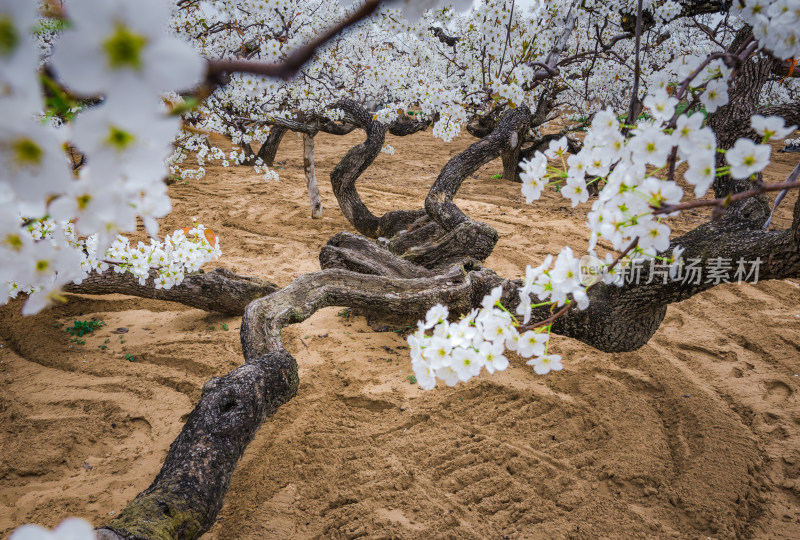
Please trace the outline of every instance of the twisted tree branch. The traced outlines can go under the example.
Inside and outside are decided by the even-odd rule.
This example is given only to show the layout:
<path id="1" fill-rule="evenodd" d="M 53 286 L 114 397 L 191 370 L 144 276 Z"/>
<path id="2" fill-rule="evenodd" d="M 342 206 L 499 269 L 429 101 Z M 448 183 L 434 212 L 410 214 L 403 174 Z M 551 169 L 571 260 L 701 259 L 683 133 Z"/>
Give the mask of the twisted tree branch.
<path id="1" fill-rule="evenodd" d="M 92 273 L 80 284 L 70 284 L 63 289 L 70 293 L 99 295 L 112 294 L 123 294 L 145 298 L 176 302 L 196 308 L 233 315 L 241 315 L 248 304 L 254 300 L 270 294 L 278 289 L 278 285 L 253 277 L 241 276 L 223 268 L 216 268 L 210 272 L 188 275 L 181 284 L 168 289 L 156 289 L 153 284 L 158 274 L 152 270 L 147 284 L 140 285 L 138 279 L 129 273 L 117 273 L 110 269 L 102 273 Z"/>

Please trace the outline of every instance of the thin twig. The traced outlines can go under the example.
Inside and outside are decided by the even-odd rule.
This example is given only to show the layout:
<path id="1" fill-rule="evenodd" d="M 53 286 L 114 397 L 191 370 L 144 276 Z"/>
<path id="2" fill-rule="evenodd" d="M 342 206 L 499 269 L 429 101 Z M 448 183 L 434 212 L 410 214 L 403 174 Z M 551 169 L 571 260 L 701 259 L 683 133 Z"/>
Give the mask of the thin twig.
<path id="1" fill-rule="evenodd" d="M 653 214 L 667 214 L 678 211 L 700 207 L 713 206 L 717 207 L 724 211 L 731 203 L 749 198 L 758 196 L 768 192 L 779 191 L 790 189 L 800 188 L 800 183 L 797 179 L 800 174 L 800 161 L 794 169 L 783 183 L 771 184 L 762 184 L 753 189 L 710 200 L 695 201 L 673 205 L 668 205 L 658 208 L 653 208 Z"/>
<path id="2" fill-rule="evenodd" d="M 512 0 L 510 11 L 509 20 L 507 28 L 507 33 L 505 42 L 503 52 L 501 56 L 500 63 L 498 66 L 498 78 L 501 74 L 502 67 L 508 46 L 510 42 L 510 37 L 514 11 L 515 7 L 515 0 Z"/>

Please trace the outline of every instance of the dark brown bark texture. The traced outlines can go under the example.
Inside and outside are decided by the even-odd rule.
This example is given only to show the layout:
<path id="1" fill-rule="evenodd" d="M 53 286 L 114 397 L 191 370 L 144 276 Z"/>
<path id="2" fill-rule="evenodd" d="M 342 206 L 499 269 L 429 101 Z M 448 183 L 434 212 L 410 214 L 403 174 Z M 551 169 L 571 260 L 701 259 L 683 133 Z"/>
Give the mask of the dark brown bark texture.
<path id="1" fill-rule="evenodd" d="M 361 199 L 356 188 L 356 181 L 379 154 L 384 143 L 387 126 L 378 121 L 374 121 L 367 110 L 353 100 L 345 99 L 336 103 L 332 106 L 341 109 L 366 133 L 366 140 L 348 151 L 331 173 L 331 181 L 334 194 L 341 209 L 347 219 L 360 233 L 372 238 L 391 237 L 423 215 L 423 211 L 397 211 L 389 212 L 379 218 L 368 209 Z"/>
<path id="2" fill-rule="evenodd" d="M 566 316 L 556 321 L 553 327 L 555 333 L 572 337 L 606 352 L 621 352 L 635 350 L 647 343 L 662 321 L 668 304 L 683 301 L 721 283 L 704 275 L 700 279 L 664 280 L 660 274 L 651 272 L 645 265 L 640 282 L 621 287 L 599 284 L 589 292 L 590 304 L 586 311 L 570 310 Z M 718 263 L 730 265 L 725 281 L 736 282 L 736 272 L 739 260 L 745 261 L 748 274 L 752 268 L 751 261 L 761 259 L 757 280 L 782 279 L 800 276 L 800 201 L 795 205 L 792 229 L 777 231 L 764 231 L 761 219 L 747 220 L 748 210 L 728 213 L 721 219 L 704 224 L 673 241 L 671 247 L 681 245 L 684 249 L 683 261 L 698 259 L 697 266 L 707 269 Z M 532 318 L 542 320 L 550 315 L 549 310 L 541 310 Z M 742 275 L 743 282 L 751 282 L 756 278 L 755 274 Z M 509 302 L 509 309 L 519 303 L 517 299 Z M 752 201 L 742 201 L 752 205 Z"/>
<path id="3" fill-rule="evenodd" d="M 295 395 L 298 386 L 297 365 L 293 357 L 282 349 L 246 359 L 246 363 L 226 376 L 210 380 L 204 387 L 202 397 L 190 415 L 179 436 L 171 445 L 165 462 L 151 486 L 137 496 L 103 531 L 106 538 L 147 539 L 197 538 L 212 526 L 223 503 L 235 466 L 264 420 Z"/>
<path id="4" fill-rule="evenodd" d="M 344 135 L 348 134 L 358 127 L 355 123 L 345 121 L 341 123 L 333 122 L 319 116 L 308 117 L 299 113 L 296 119 L 273 118 L 267 123 L 272 126 L 269 137 L 258 153 L 257 157 L 261 157 L 265 164 L 271 168 L 274 164 L 275 156 L 283 137 L 287 131 L 299 132 L 313 137 L 320 132 L 336 135 Z M 389 133 L 398 136 L 406 136 L 426 129 L 430 123 L 417 121 L 404 117 L 389 125 Z"/>
<path id="5" fill-rule="evenodd" d="M 276 155 L 282 140 L 288 130 L 281 126 L 274 126 L 271 129 L 267 139 L 260 149 L 257 157 L 261 158 L 266 166 L 273 167 Z"/>
<path id="6" fill-rule="evenodd" d="M 501 155 L 501 159 L 503 167 L 502 178 L 511 181 L 521 183 L 521 179 L 519 175 L 520 168 L 519 167 L 521 147 L 522 145 L 521 140 L 517 145 L 508 152 Z"/>
<path id="7" fill-rule="evenodd" d="M 647 343 L 662 321 L 668 304 L 685 300 L 721 283 L 737 281 L 736 270 L 740 259 L 746 262 L 746 273 L 741 276 L 744 282 L 760 281 L 800 276 L 800 201 L 794 208 L 794 222 L 791 229 L 779 231 L 764 231 L 759 220 L 745 220 L 746 211 L 733 212 L 718 220 L 709 222 L 674 240 L 671 247 L 679 245 L 685 249 L 683 260 L 697 260 L 696 266 L 708 269 L 720 261 L 730 266 L 723 280 L 709 279 L 705 276 L 672 280 L 651 272 L 649 266 L 643 267 L 640 280 L 622 287 L 600 284 L 590 290 L 590 307 L 584 311 L 573 309 L 553 324 L 553 332 L 577 339 L 605 352 L 623 352 L 637 349 Z M 326 275 L 327 270 L 308 278 L 309 282 L 323 289 L 333 282 L 340 284 L 352 279 L 360 283 L 361 292 L 348 292 L 332 288 L 319 293 L 324 296 L 331 295 L 346 303 L 332 305 L 359 308 L 374 318 L 399 322 L 419 319 L 430 304 L 415 304 L 410 299 L 419 292 L 422 283 L 427 283 L 427 299 L 450 298 L 451 313 L 457 315 L 477 306 L 484 295 L 497 285 L 504 286 L 503 303 L 512 312 L 519 303 L 518 289 L 522 282 L 501 278 L 475 261 L 467 259 L 446 269 L 443 274 L 432 275 L 429 270 L 411 265 L 362 236 L 342 232 L 331 240 L 319 255 L 324 269 L 347 269 L 351 272 Z M 547 306 L 534 310 L 533 320 L 543 320 L 552 314 Z M 752 272 L 752 260 L 761 259 L 758 275 Z M 392 303 L 395 294 L 402 298 L 401 308 Z M 365 271 L 372 277 L 361 279 L 353 276 Z M 377 300 L 381 290 L 390 297 Z M 409 287 L 410 296 L 396 287 Z"/>
<path id="8" fill-rule="evenodd" d="M 457 44 L 460 38 L 455 36 L 448 35 L 443 28 L 439 27 L 430 27 L 429 29 L 433 35 L 437 37 L 439 41 L 448 46 L 453 47 Z"/>
<path id="9" fill-rule="evenodd" d="M 224 268 L 216 268 L 210 272 L 187 275 L 181 284 L 168 289 L 156 289 L 152 283 L 158 274 L 153 270 L 146 285 L 140 285 L 138 279 L 129 273 L 117 273 L 110 269 L 101 274 L 92 273 L 79 285 L 73 284 L 66 286 L 64 290 L 71 293 L 100 295 L 109 294 L 124 294 L 146 298 L 176 302 L 196 308 L 233 315 L 240 315 L 250 302 L 276 291 L 279 287 L 272 283 L 253 277 L 238 275 Z"/>
<path id="10" fill-rule="evenodd" d="M 488 135 L 451 159 L 444 167 L 435 182 L 425 202 L 425 210 L 442 228 L 449 231 L 470 219 L 453 203 L 453 199 L 465 178 L 495 158 L 518 150 L 522 140 L 530 125 L 530 111 L 525 105 L 506 111 L 495 129 Z"/>
<path id="11" fill-rule="evenodd" d="M 745 137 L 760 142 L 761 139 L 752 128 L 750 118 L 757 113 L 759 98 L 764 85 L 770 77 L 776 63 L 771 57 L 761 55 L 745 61 L 729 84 L 729 102 L 708 115 L 706 125 L 714 131 L 717 137 L 718 148 L 727 150 L 731 148 L 739 138 Z M 728 175 L 718 177 L 712 186 L 716 197 L 723 197 L 729 194 L 748 190 L 752 188 L 752 182 L 748 179 L 735 179 Z M 756 198 L 759 204 L 759 211 L 765 221 L 769 215 L 769 205 L 764 195 Z M 717 167 L 728 166 L 723 154 L 717 153 Z M 746 29 L 739 33 L 737 38 L 750 31 Z M 761 180 L 761 173 L 757 178 Z"/>
<path id="12" fill-rule="evenodd" d="M 465 178 L 493 159 L 519 150 L 520 142 L 528 130 L 530 115 L 529 109 L 523 106 L 507 111 L 492 132 L 454 157 L 445 165 L 426 198 L 424 210 L 401 210 L 388 212 L 380 217 L 375 216 L 363 202 L 356 188 L 357 179 L 375 159 L 383 145 L 387 127 L 371 118 L 370 114 L 358 104 L 350 100 L 343 100 L 331 106 L 341 109 L 366 132 L 366 140 L 350 149 L 331 173 L 332 187 L 343 214 L 359 233 L 369 237 L 388 239 L 389 251 L 425 268 L 444 267 L 466 256 L 481 260 L 489 256 L 497 240 L 496 231 L 487 225 L 472 221 L 453 203 L 453 199 Z"/>

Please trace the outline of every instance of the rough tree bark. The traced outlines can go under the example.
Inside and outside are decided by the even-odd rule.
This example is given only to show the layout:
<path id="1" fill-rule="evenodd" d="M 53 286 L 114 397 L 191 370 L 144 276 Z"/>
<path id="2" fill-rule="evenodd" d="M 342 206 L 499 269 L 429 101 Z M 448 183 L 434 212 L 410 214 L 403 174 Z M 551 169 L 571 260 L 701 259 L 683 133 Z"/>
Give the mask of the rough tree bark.
<path id="1" fill-rule="evenodd" d="M 245 308 L 240 332 L 245 363 L 228 375 L 210 380 L 179 436 L 171 446 L 163 467 L 149 488 L 137 496 L 113 521 L 99 530 L 99 538 L 197 538 L 215 522 L 235 466 L 260 425 L 297 392 L 297 363 L 281 342 L 281 328 L 304 320 L 320 309 L 328 306 L 349 307 L 393 323 L 417 320 L 435 303 L 447 304 L 453 317 L 471 310 L 494 286 L 503 285 L 502 304 L 512 312 L 518 304 L 520 281 L 502 278 L 462 252 L 463 243 L 480 244 L 482 238 L 495 239 L 477 250 L 489 256 L 497 234 L 488 226 L 473 222 L 456 207 L 452 200 L 465 177 L 480 166 L 516 145 L 529 124 L 530 112 L 506 113 L 493 131 L 448 162 L 432 187 L 422 212 L 390 212 L 379 218 L 372 215 L 355 192 L 355 181 L 380 151 L 387 127 L 372 121 L 368 113 L 354 104 L 344 103 L 344 108 L 368 134 L 365 142 L 351 149 L 330 175 L 338 201 L 349 220 L 364 236 L 344 232 L 333 237 L 319 254 L 322 271 L 303 275 L 283 289 L 268 293 L 269 284 L 219 271 L 187 278 L 188 291 L 197 294 L 183 294 L 176 288 L 171 297 L 152 296 L 135 282 L 123 282 L 113 291 L 89 280 L 75 292 L 119 292 L 183 302 L 200 308 L 193 296 L 229 296 L 232 289 L 239 297 L 238 302 L 206 297 L 203 309 L 223 309 L 232 314 L 250 294 L 267 294 L 250 302 Z M 619 287 L 600 284 L 589 290 L 590 306 L 584 311 L 573 309 L 554 322 L 552 330 L 604 351 L 619 352 L 634 350 L 645 344 L 661 324 L 668 304 L 684 300 L 719 284 L 712 280 L 664 281 L 656 277 Z M 699 259 L 701 267 L 720 259 L 732 261 L 761 259 L 758 280 L 800 277 L 800 200 L 795 204 L 792 228 L 781 231 L 763 231 L 758 200 L 736 202 L 723 218 L 702 225 L 671 242 L 685 248 L 684 259 Z M 386 249 L 369 239 L 395 231 Z M 552 315 L 547 306 L 534 309 L 534 321 Z M 743 281 L 753 281 L 757 277 L 751 273 Z"/>
<path id="2" fill-rule="evenodd" d="M 177 439 L 172 443 L 162 468 L 151 485 L 122 510 L 118 516 L 98 532 L 101 539 L 194 539 L 210 528 L 222 506 L 235 466 L 264 420 L 295 395 L 299 381 L 296 361 L 287 351 L 280 349 L 245 359 L 245 364 L 223 377 L 213 379 L 204 385 L 202 397 L 192 412 Z"/>
<path id="3" fill-rule="evenodd" d="M 519 138 L 516 145 L 509 151 L 501 155 L 503 169 L 502 176 L 503 179 L 519 183 L 521 183 L 521 179 L 519 175 L 519 171 L 520 153 L 522 145 L 522 138 Z"/>
<path id="4" fill-rule="evenodd" d="M 341 210 L 350 223 L 362 234 L 372 238 L 391 237 L 424 215 L 423 211 L 406 211 L 402 210 L 389 212 L 380 217 L 375 216 L 366 206 L 361 199 L 356 188 L 356 181 L 379 154 L 384 143 L 387 126 L 378 121 L 373 120 L 367 110 L 352 100 L 344 99 L 331 106 L 341 109 L 352 118 L 353 123 L 365 131 L 366 141 L 350 149 L 331 172 L 331 180 L 333 191 Z"/>
<path id="5" fill-rule="evenodd" d="M 180 434 L 170 447 L 165 463 L 150 487 L 141 493 L 106 526 L 99 529 L 99 537 L 106 539 L 196 539 L 213 524 L 229 485 L 232 472 L 246 447 L 264 420 L 295 395 L 298 384 L 296 360 L 282 347 L 280 328 L 304 320 L 323 307 L 341 305 L 387 313 L 421 316 L 433 302 L 449 303 L 456 309 L 466 309 L 475 301 L 475 278 L 484 274 L 469 271 L 465 274 L 461 266 L 456 265 L 444 274 L 431 277 L 408 279 L 369 275 L 338 269 L 331 269 L 303 275 L 287 287 L 250 304 L 246 309 L 242 320 L 241 335 L 245 364 L 224 377 L 213 379 L 204 386 L 203 393 Z"/>
<path id="6" fill-rule="evenodd" d="M 315 171 L 314 152 L 314 135 L 303 134 L 303 142 L 304 150 L 303 154 L 304 164 L 304 170 L 308 188 L 311 216 L 312 218 L 318 219 L 322 217 L 322 206 L 320 194 Z"/>
<path id="7" fill-rule="evenodd" d="M 269 167 L 273 167 L 276 155 L 282 140 L 287 131 L 287 129 L 281 126 L 272 126 L 267 139 L 260 149 L 257 156 L 262 159 L 265 164 Z"/>
<path id="8" fill-rule="evenodd" d="M 452 201 L 465 178 L 493 159 L 518 149 L 520 142 L 529 128 L 530 111 L 525 105 L 507 111 L 491 134 L 470 146 L 447 163 L 433 185 L 425 202 L 425 208 L 428 214 L 432 218 L 447 231 L 451 231 L 457 226 L 469 219 Z"/>
<path id="9" fill-rule="evenodd" d="M 112 294 L 124 294 L 146 298 L 176 302 L 200 309 L 234 315 L 240 315 L 249 303 L 279 289 L 278 285 L 253 277 L 241 276 L 223 268 L 216 268 L 210 272 L 187 275 L 181 284 L 168 289 L 157 289 L 152 285 L 157 275 L 153 270 L 146 285 L 140 285 L 138 279 L 129 273 L 117 273 L 110 269 L 101 274 L 92 273 L 79 285 L 71 284 L 63 288 L 66 292 L 97 295 Z"/>
<path id="10" fill-rule="evenodd" d="M 331 173 L 332 187 L 343 214 L 359 233 L 372 238 L 387 238 L 390 251 L 426 268 L 442 267 L 468 256 L 480 260 L 487 258 L 497 241 L 497 233 L 489 225 L 472 221 L 453 203 L 453 199 L 465 178 L 490 161 L 517 148 L 529 127 L 530 111 L 525 105 L 507 111 L 491 133 L 451 159 L 442 170 L 426 198 L 424 210 L 401 210 L 389 212 L 380 217 L 375 216 L 363 202 L 356 188 L 356 181 L 363 171 L 372 163 L 382 147 L 387 129 L 382 123 L 373 120 L 363 107 L 347 99 L 333 105 L 343 110 L 366 132 L 366 140 L 350 149 Z"/>
<path id="11" fill-rule="evenodd" d="M 762 138 L 752 129 L 750 119 L 755 114 L 783 117 L 787 125 L 800 125 L 800 103 L 796 102 L 759 109 L 759 101 L 764 85 L 777 73 L 781 73 L 786 67 L 787 63 L 760 51 L 755 57 L 746 60 L 739 68 L 737 75 L 730 80 L 728 93 L 729 97 L 728 103 L 707 116 L 707 126 L 715 131 L 718 148 L 727 150 L 734 146 L 735 142 L 741 138 L 749 138 L 760 143 Z M 715 196 L 720 197 L 750 189 L 754 184 L 748 179 L 735 179 L 728 175 L 717 177 L 713 185 Z M 745 40 L 752 37 L 752 28 L 744 26 L 737 33 L 728 51 L 734 53 Z M 757 198 L 760 204 L 759 210 L 765 220 L 769 214 L 769 206 L 765 197 L 761 196 Z M 727 165 L 723 154 L 717 153 L 717 167 Z M 756 179 L 761 180 L 760 172 Z"/>

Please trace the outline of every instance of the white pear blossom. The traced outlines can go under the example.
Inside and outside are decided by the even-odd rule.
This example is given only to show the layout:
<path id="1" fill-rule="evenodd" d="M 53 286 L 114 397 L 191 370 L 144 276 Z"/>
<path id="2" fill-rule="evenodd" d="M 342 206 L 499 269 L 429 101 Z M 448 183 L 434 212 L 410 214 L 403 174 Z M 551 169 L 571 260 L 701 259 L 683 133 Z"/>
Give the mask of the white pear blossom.
<path id="1" fill-rule="evenodd" d="M 94 531 L 91 525 L 83 519 L 75 518 L 69 518 L 64 520 L 51 531 L 38 525 L 29 524 L 21 526 L 14 530 L 8 540 L 95 540 L 96 536 Z"/>
<path id="2" fill-rule="evenodd" d="M 632 154 L 632 158 L 637 161 L 641 161 L 657 167 L 662 167 L 665 163 L 673 145 L 672 139 L 668 135 L 664 134 L 660 127 L 654 124 L 650 124 L 639 128 L 629 144 Z"/>
<path id="3" fill-rule="evenodd" d="M 556 140 L 550 142 L 548 148 L 545 152 L 546 157 L 553 159 L 562 157 L 568 148 L 568 142 L 566 137 L 562 136 L 560 139 Z"/>
<path id="4" fill-rule="evenodd" d="M 751 119 L 751 124 L 754 130 L 765 138 L 765 140 L 778 140 L 787 136 L 797 129 L 797 125 L 787 127 L 783 118 L 775 116 L 767 117 L 759 115 L 754 115 Z"/>
<path id="5" fill-rule="evenodd" d="M 731 167 L 730 173 L 733 178 L 747 178 L 754 174 L 763 170 L 769 162 L 769 158 L 771 151 L 771 146 L 764 144 L 757 144 L 748 139 L 739 139 L 732 148 L 726 152 L 726 159 Z"/>
<path id="6" fill-rule="evenodd" d="M 71 26 L 54 47 L 51 63 L 60 79 L 76 92 L 91 95 L 108 91 L 118 84 L 129 84 L 133 81 L 142 81 L 155 92 L 190 89 L 198 83 L 203 72 L 203 62 L 189 44 L 164 32 L 164 26 L 169 17 L 168 4 L 159 0 L 108 0 L 101 2 L 90 0 L 71 0 L 67 5 Z"/>
<path id="7" fill-rule="evenodd" d="M 695 196 L 699 198 L 704 196 L 713 183 L 716 177 L 716 166 L 713 157 L 709 157 L 704 154 L 696 153 L 689 156 L 688 161 L 689 168 L 684 175 L 685 180 L 690 184 L 695 186 Z"/>
<path id="8" fill-rule="evenodd" d="M 682 156 L 688 156 L 693 154 L 696 149 L 696 135 L 701 128 L 704 120 L 704 115 L 696 113 L 690 116 L 684 114 L 679 116 L 676 121 L 676 129 L 674 133 L 676 141 Z"/>
<path id="9" fill-rule="evenodd" d="M 652 94 L 648 94 L 643 101 L 643 105 L 649 109 L 652 116 L 659 121 L 665 121 L 670 119 L 674 115 L 675 108 L 678 103 L 677 99 L 668 95 L 666 89 L 659 88 Z"/>
<path id="10" fill-rule="evenodd" d="M 575 176 L 569 176 L 564 187 L 561 190 L 562 195 L 572 202 L 572 207 L 574 207 L 581 203 L 584 203 L 588 201 L 589 194 L 587 189 L 585 180 L 583 178 Z"/>
<path id="11" fill-rule="evenodd" d="M 728 88 L 727 81 L 720 79 L 715 79 L 708 82 L 705 90 L 699 98 L 705 107 L 708 113 L 713 113 L 720 107 L 726 105 L 728 102 Z"/>
<path id="12" fill-rule="evenodd" d="M 525 363 L 533 366 L 536 373 L 543 376 L 551 371 L 559 371 L 563 369 L 560 355 L 549 354 L 547 355 L 539 356 L 532 359 Z"/>
<path id="13" fill-rule="evenodd" d="M 522 193 L 526 198 L 526 202 L 529 203 L 540 198 L 542 190 L 546 184 L 544 177 L 546 173 L 547 163 L 547 159 L 545 155 L 537 151 L 531 160 L 523 160 L 520 164 L 521 169 L 520 178 L 522 181 Z"/>

